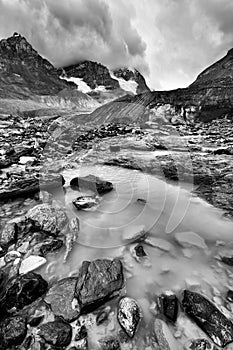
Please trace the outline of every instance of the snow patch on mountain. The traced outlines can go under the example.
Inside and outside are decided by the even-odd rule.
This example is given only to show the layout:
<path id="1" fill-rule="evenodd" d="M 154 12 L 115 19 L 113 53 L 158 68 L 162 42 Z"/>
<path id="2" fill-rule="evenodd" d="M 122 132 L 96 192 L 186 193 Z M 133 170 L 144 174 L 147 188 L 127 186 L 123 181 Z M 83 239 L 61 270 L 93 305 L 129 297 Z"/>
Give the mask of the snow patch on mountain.
<path id="1" fill-rule="evenodd" d="M 67 78 L 69 77 L 60 76 L 60 78 L 69 82 L 72 82 L 76 84 L 77 85 L 77 89 L 82 92 L 85 93 L 91 92 L 92 90 L 81 78 L 73 77 Z"/>
<path id="2" fill-rule="evenodd" d="M 120 87 L 127 92 L 130 92 L 134 94 L 135 96 L 137 93 L 137 91 L 138 83 L 131 79 L 127 81 L 125 79 L 116 77 L 113 72 L 110 72 L 110 74 L 113 79 L 118 80 Z"/>

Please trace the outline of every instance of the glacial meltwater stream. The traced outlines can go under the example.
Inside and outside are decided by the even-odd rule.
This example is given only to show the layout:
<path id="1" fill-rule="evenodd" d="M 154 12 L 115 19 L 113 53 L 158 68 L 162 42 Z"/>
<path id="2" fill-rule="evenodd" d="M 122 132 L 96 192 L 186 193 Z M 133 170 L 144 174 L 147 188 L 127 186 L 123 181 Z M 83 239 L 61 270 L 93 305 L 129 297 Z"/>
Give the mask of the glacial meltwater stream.
<path id="1" fill-rule="evenodd" d="M 232 272 L 220 262 L 219 255 L 233 253 L 233 222 L 224 217 L 222 212 L 192 194 L 192 185 L 175 185 L 138 171 L 115 167 L 99 165 L 86 165 L 82 164 L 73 169 L 66 170 L 62 173 L 66 181 L 65 191 L 56 195 L 56 199 L 63 203 L 68 211 L 70 218 L 77 216 L 80 221 L 80 231 L 78 240 L 69 256 L 67 263 L 63 261 L 64 251 L 51 255 L 46 266 L 40 271 L 46 280 L 76 275 L 83 260 L 93 260 L 99 258 L 112 258 L 117 257 L 121 259 L 125 268 L 126 286 L 125 293 L 136 299 L 142 309 L 144 318 L 139 332 L 135 341 L 135 349 L 140 349 L 140 336 L 145 337 L 154 311 L 153 304 L 156 295 L 169 290 L 178 294 L 185 288 L 203 292 L 218 303 L 218 294 L 233 286 Z M 83 176 L 91 174 L 112 182 L 115 190 L 101 197 L 101 202 L 95 209 L 84 211 L 78 211 L 71 202 L 83 193 L 70 189 L 69 184 L 71 179 L 77 176 Z M 191 326 L 191 322 L 182 313 L 178 319 L 175 331 L 185 330 L 179 342 L 184 343 L 189 338 L 204 335 L 197 326 Z M 147 257 L 138 257 L 135 252 L 135 247 L 139 244 L 137 239 L 142 231 L 146 233 L 141 242 Z"/>

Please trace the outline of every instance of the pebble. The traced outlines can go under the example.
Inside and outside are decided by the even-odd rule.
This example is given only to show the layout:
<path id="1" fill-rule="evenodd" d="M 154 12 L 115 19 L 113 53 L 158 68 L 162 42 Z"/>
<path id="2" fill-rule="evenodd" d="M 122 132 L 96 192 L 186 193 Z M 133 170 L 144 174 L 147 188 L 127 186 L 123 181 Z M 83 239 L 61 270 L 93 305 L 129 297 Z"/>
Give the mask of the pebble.
<path id="1" fill-rule="evenodd" d="M 47 261 L 46 259 L 40 256 L 36 256 L 32 255 L 30 256 L 24 260 L 22 262 L 19 270 L 20 274 L 25 274 L 31 271 L 33 271 L 45 264 Z"/>

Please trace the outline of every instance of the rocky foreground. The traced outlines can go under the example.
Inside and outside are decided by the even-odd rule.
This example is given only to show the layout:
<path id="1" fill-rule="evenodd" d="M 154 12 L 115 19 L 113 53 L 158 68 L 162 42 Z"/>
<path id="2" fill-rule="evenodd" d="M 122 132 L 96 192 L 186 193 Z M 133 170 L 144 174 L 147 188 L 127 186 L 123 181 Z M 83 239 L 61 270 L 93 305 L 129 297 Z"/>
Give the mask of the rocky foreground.
<path id="1" fill-rule="evenodd" d="M 175 294 L 165 292 L 155 298 L 153 308 L 153 324 L 150 333 L 146 330 L 146 322 L 138 302 L 127 295 L 125 267 L 120 259 L 99 259 L 92 261 L 83 261 L 82 265 L 77 267 L 74 276 L 50 283 L 33 271 L 46 264 L 48 255 L 65 248 L 64 261 L 68 258 L 80 230 L 78 218 L 70 220 L 63 206 L 52 198 L 52 189 L 62 189 L 65 182 L 60 170 L 82 161 L 100 163 L 134 169 L 159 176 L 166 180 L 181 185 L 186 182 L 193 183 L 195 193 L 220 209 L 231 218 L 233 214 L 232 189 L 233 148 L 232 119 L 227 118 L 209 123 L 173 125 L 165 121 L 148 123 L 141 126 L 117 124 L 107 124 L 100 127 L 76 125 L 73 119 L 65 123 L 62 118 L 50 119 L 34 119 L 9 116 L 0 118 L 1 133 L 0 140 L 0 170 L 1 231 L 0 238 L 0 349 L 40 350 L 45 349 L 91 349 L 89 345 L 94 333 L 98 333 L 98 329 L 105 329 L 105 336 L 97 340 L 97 349 L 112 350 L 133 348 L 171 350 L 182 349 L 178 339 L 179 331 L 174 335 L 169 326 L 176 327 L 177 318 L 180 313 L 185 313 L 203 332 L 203 338 L 189 339 L 184 349 L 219 349 L 233 343 L 233 319 L 204 295 L 188 289 Z M 71 188 L 85 187 L 94 192 L 93 196 L 77 198 L 73 203 L 78 211 L 97 205 L 100 197 L 114 188 L 111 183 L 92 175 L 84 178 L 74 178 L 70 183 Z M 135 249 L 136 261 L 141 261 L 146 255 L 140 242 L 142 237 L 134 237 L 138 244 Z M 151 152 L 158 151 L 157 155 L 147 159 L 137 157 L 137 151 L 145 149 Z M 230 310 L 233 297 L 230 289 L 226 296 L 222 296 L 226 307 Z M 232 267 L 232 257 L 222 257 L 222 262 Z M 143 334 L 143 344 L 138 339 L 138 333 Z M 98 145 L 104 149 L 100 159 Z M 104 148 L 105 142 L 112 144 L 108 149 Z M 132 150 L 126 154 L 121 152 L 125 148 Z"/>

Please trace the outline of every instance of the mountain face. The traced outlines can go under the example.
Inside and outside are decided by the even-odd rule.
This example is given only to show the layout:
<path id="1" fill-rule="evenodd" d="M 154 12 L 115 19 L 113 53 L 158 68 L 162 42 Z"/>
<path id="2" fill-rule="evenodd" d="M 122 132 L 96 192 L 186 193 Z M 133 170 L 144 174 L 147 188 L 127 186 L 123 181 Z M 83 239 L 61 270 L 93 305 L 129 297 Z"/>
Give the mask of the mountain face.
<path id="1" fill-rule="evenodd" d="M 150 91 L 143 76 L 136 70 L 131 70 L 126 68 L 122 68 L 112 71 L 106 67 L 99 63 L 91 61 L 82 61 L 75 65 L 64 67 L 63 70 L 64 74 L 63 77 L 69 81 L 75 82 L 81 89 L 85 89 L 85 92 L 102 91 L 110 91 L 120 89 L 128 93 L 134 94 Z M 87 86 L 82 85 L 86 84 Z"/>
<path id="2" fill-rule="evenodd" d="M 90 119 L 93 123 L 96 119 L 100 122 L 115 120 L 128 121 L 129 116 L 131 121 L 150 120 L 158 117 L 165 113 L 172 119 L 175 115 L 182 120 L 186 120 L 195 121 L 196 119 L 206 121 L 227 116 L 233 117 L 233 49 L 231 49 L 226 56 L 203 71 L 191 85 L 186 88 L 167 91 L 160 91 L 146 92 L 133 96 L 124 96 L 106 105 L 100 107 L 90 115 Z"/>
<path id="3" fill-rule="evenodd" d="M 0 97 L 5 98 L 27 98 L 32 95 L 53 95 L 57 93 L 68 86 L 75 88 L 75 85 L 60 79 L 60 71 L 55 68 L 50 62 L 40 56 L 37 51 L 33 49 L 26 39 L 17 33 L 15 33 L 11 38 L 0 40 Z"/>

